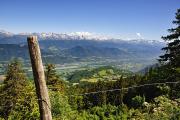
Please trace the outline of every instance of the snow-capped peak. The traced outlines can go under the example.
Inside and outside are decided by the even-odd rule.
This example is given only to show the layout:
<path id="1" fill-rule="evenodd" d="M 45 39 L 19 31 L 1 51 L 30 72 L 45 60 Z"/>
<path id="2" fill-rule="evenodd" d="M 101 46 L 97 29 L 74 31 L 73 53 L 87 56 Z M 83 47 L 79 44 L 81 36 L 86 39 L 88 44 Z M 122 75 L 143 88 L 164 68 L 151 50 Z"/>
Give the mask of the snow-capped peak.
<path id="1" fill-rule="evenodd" d="M 6 36 L 21 35 L 25 36 L 34 35 L 38 36 L 39 40 L 93 40 L 106 41 L 106 40 L 115 42 L 124 41 L 136 43 L 146 43 L 151 44 L 159 42 L 165 42 L 161 40 L 162 41 L 154 40 L 148 40 L 143 38 L 142 40 L 142 38 L 136 39 L 138 38 L 132 39 L 120 39 L 122 38 L 118 36 L 118 38 L 116 37 L 109 36 L 95 33 L 87 32 L 79 32 L 63 33 L 58 33 L 50 32 L 34 33 L 28 32 L 30 33 L 24 32 L 26 33 L 13 34 L 13 33 L 2 30 L 0 30 L 0 33 L 4 34 Z M 142 34 L 138 33 L 136 34 L 139 36 Z"/>
<path id="2" fill-rule="evenodd" d="M 87 32 L 79 32 L 63 33 L 55 33 L 51 32 L 47 33 L 45 32 L 41 32 L 43 33 L 20 33 L 17 35 L 35 35 L 39 37 L 41 39 L 47 39 L 62 40 L 60 39 L 69 40 L 106 40 L 113 39 L 112 37 L 108 37 L 108 36 L 98 34 Z"/>
<path id="3" fill-rule="evenodd" d="M 13 33 L 0 29 L 0 33 L 6 35 L 6 36 L 10 36 L 15 35 Z"/>

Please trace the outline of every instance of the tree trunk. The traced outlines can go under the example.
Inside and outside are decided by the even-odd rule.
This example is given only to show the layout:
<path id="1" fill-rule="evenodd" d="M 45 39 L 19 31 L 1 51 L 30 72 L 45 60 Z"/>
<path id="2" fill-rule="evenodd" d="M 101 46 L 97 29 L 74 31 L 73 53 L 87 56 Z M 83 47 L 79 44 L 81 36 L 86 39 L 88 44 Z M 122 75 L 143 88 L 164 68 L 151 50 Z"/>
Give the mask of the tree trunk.
<path id="1" fill-rule="evenodd" d="M 39 107 L 40 113 L 40 119 L 43 120 L 52 120 L 51 109 L 50 101 L 49 99 L 48 90 L 46 85 L 44 69 L 43 66 L 41 56 L 39 45 L 36 36 L 31 36 L 27 38 L 27 39 L 29 50 L 31 61 L 33 73 L 36 89 L 36 95 L 37 93 Z"/>

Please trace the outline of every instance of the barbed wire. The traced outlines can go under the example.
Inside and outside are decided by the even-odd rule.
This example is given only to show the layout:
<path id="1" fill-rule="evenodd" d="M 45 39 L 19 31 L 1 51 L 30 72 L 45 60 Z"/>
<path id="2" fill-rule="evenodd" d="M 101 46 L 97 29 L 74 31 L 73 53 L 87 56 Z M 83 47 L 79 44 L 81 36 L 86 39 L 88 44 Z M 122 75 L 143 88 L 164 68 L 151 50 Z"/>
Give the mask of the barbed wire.
<path id="1" fill-rule="evenodd" d="M 135 85 L 130 87 L 115 89 L 103 90 L 101 91 L 91 92 L 80 94 L 68 95 L 72 97 L 75 96 L 73 97 L 78 96 L 83 96 L 93 94 L 102 93 L 107 92 L 111 92 L 125 90 L 137 88 L 148 86 L 159 85 L 172 84 L 176 84 L 180 83 L 180 81 L 175 81 L 177 82 L 167 82 L 155 83 L 147 84 L 139 85 Z M 47 105 L 50 110 L 52 108 L 48 105 L 47 101 L 46 101 L 43 99 L 38 99 L 38 101 L 41 100 L 39 101 L 44 101 Z M 56 87 L 50 87 L 47 89 L 54 89 L 58 87 Z M 0 105 L 1 106 L 6 106 L 4 105 Z"/>
<path id="2" fill-rule="evenodd" d="M 129 87 L 116 89 L 102 90 L 101 91 L 89 92 L 81 94 L 69 95 L 70 96 L 83 96 L 93 94 L 102 93 L 107 92 L 111 92 L 125 90 L 137 88 L 148 86 L 158 85 L 171 84 L 176 84 L 180 83 L 180 81 L 176 81 L 178 82 L 168 82 L 154 83 L 149 84 L 137 85 Z"/>

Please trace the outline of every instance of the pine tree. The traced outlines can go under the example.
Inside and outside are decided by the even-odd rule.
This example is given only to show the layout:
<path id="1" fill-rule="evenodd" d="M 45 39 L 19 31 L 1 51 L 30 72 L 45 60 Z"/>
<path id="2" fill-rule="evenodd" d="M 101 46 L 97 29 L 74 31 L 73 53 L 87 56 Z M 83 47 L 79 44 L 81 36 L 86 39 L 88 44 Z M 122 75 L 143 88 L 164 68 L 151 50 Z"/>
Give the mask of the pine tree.
<path id="1" fill-rule="evenodd" d="M 31 81 L 28 81 L 22 65 L 17 59 L 15 59 L 8 65 L 6 73 L 6 77 L 2 85 L 0 92 L 0 119 L 3 118 L 6 120 L 8 119 L 12 120 L 17 119 L 27 120 L 32 119 L 38 119 L 39 117 L 39 111 L 36 94 L 35 93 L 35 88 L 32 83 L 29 82 Z"/>
<path id="2" fill-rule="evenodd" d="M 57 84 L 59 77 L 57 74 L 55 69 L 55 65 L 51 64 L 47 64 L 46 67 L 46 72 L 45 70 L 46 75 L 46 79 L 47 85 L 52 85 Z"/>
<path id="3" fill-rule="evenodd" d="M 63 93 L 65 90 L 65 85 L 64 81 L 60 79 L 59 75 L 57 73 L 56 68 L 54 64 L 47 64 L 46 67 L 45 75 L 46 77 L 46 82 L 49 87 L 53 90 L 55 91 L 59 91 Z"/>
<path id="4" fill-rule="evenodd" d="M 15 105 L 20 97 L 22 96 L 20 96 L 26 85 L 26 81 L 27 79 L 25 74 L 23 70 L 22 69 L 21 63 L 17 60 L 13 60 L 8 66 L 5 80 L 4 81 L 2 90 L 0 92 L 0 99 L 1 97 L 0 103 L 1 107 L 0 108 L 0 117 L 1 115 L 4 119 L 8 119 L 9 115 L 11 111 L 15 106 Z"/>
<path id="5" fill-rule="evenodd" d="M 169 63 L 167 64 L 171 66 L 172 67 L 176 67 L 174 68 L 180 67 L 180 38 L 179 40 L 180 36 L 180 9 L 178 9 L 176 15 L 176 20 L 173 21 L 173 25 L 174 24 L 178 27 L 174 28 L 168 29 L 168 31 L 170 34 L 166 36 L 163 36 L 162 39 L 168 42 L 167 45 L 167 47 L 165 47 L 161 50 L 165 50 L 166 52 L 164 55 L 160 56 L 160 62 L 163 63 Z"/>

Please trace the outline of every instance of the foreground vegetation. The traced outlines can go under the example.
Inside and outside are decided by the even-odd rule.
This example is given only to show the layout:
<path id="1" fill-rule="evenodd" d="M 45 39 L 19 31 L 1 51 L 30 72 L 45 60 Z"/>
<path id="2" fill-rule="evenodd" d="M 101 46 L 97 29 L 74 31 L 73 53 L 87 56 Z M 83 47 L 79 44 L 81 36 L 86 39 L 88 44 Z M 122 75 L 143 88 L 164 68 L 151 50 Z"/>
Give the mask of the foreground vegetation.
<path id="1" fill-rule="evenodd" d="M 106 120 L 104 119 L 113 120 L 140 119 L 168 119 L 176 120 L 180 119 L 180 90 L 179 83 L 176 84 L 152 86 L 147 86 L 136 88 L 122 89 L 122 88 L 127 88 L 135 85 L 139 85 L 147 83 L 160 82 L 165 82 L 165 79 L 161 80 L 165 73 L 170 71 L 162 71 L 161 67 L 155 69 L 151 69 L 146 75 L 136 75 L 130 76 L 126 78 L 120 77 L 115 81 L 100 81 L 91 83 L 87 82 L 76 85 L 71 85 L 70 83 L 66 82 L 60 78 L 55 69 L 55 66 L 49 63 L 46 67 L 46 75 L 52 107 L 53 118 L 58 120 L 63 119 L 71 120 L 72 119 L 82 120 L 97 119 Z M 12 61 L 9 65 L 7 71 L 6 78 L 1 86 L 0 97 L 1 97 L 0 104 L 1 104 L 0 111 L 1 119 L 7 119 L 11 120 L 18 119 L 39 119 L 39 113 L 37 99 L 36 97 L 34 84 L 32 80 L 28 80 L 22 68 L 21 64 L 17 61 Z M 111 90 L 112 89 L 121 89 L 116 91 L 101 92 L 89 94 L 83 94 L 85 93 L 89 93 L 97 91 Z M 179 74 L 174 74 L 178 82 L 179 79 Z M 153 81 L 155 77 L 157 81 Z"/>
<path id="2" fill-rule="evenodd" d="M 55 120 L 65 119 L 66 120 L 125 120 L 129 119 L 136 120 L 147 120 L 151 119 L 156 120 L 180 120 L 180 51 L 180 39 L 179 41 L 180 33 L 180 8 L 176 15 L 176 19 L 173 23 L 178 24 L 177 28 L 170 29 L 171 34 L 162 38 L 170 41 L 164 49 L 166 53 L 160 57 L 160 65 L 150 69 L 145 75 L 133 74 L 129 74 L 123 77 L 124 74 L 113 68 L 109 67 L 100 68 L 92 70 L 89 72 L 81 71 L 77 74 L 73 74 L 69 79 L 74 80 L 78 83 L 82 79 L 86 79 L 86 81 L 76 85 L 74 85 L 61 79 L 56 70 L 54 65 L 50 64 L 46 64 L 46 81 L 49 91 L 51 101 L 53 118 Z M 11 120 L 32 120 L 39 119 L 39 113 L 37 99 L 35 92 L 34 82 L 27 77 L 20 62 L 14 59 L 7 67 L 5 80 L 0 85 L 0 119 Z M 94 82 L 89 82 L 88 79 L 94 78 L 100 77 L 101 79 Z M 110 80 L 106 80 L 108 76 L 117 76 Z M 154 83 L 164 83 L 159 85 Z"/>

